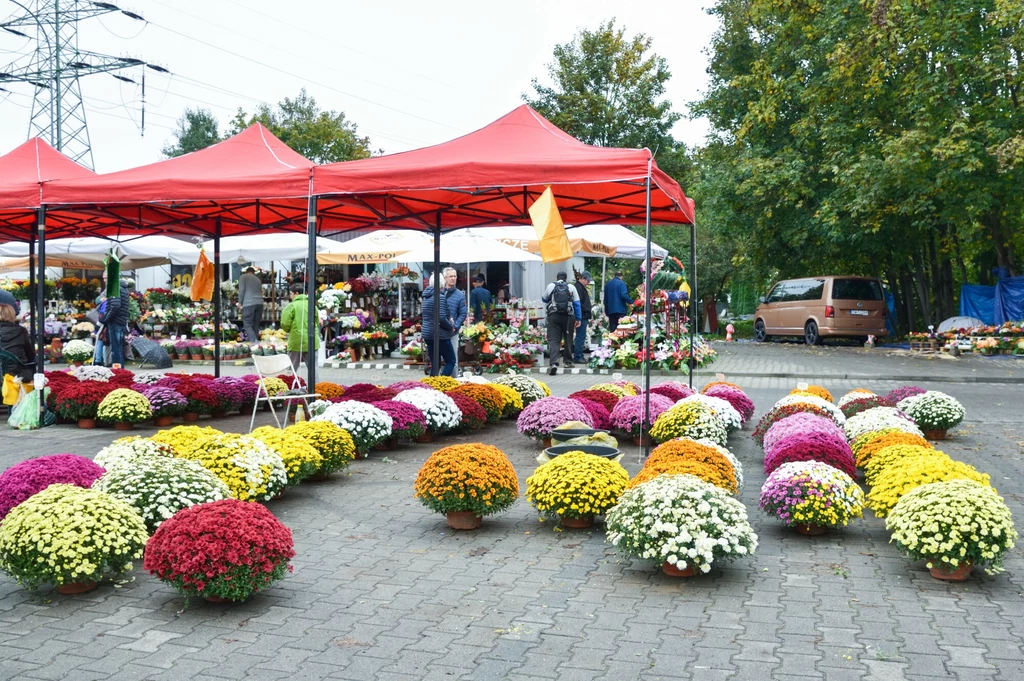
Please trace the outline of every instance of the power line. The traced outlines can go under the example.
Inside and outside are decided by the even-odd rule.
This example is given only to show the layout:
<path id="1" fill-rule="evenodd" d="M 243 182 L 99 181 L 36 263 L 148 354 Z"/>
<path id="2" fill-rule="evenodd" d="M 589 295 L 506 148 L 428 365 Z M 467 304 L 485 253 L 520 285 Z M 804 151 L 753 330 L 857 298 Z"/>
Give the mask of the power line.
<path id="1" fill-rule="evenodd" d="M 156 27 L 168 32 L 255 64 L 264 68 L 270 69 L 291 77 L 296 78 L 360 101 L 413 118 L 436 125 L 461 132 L 459 128 L 437 121 L 351 93 L 339 89 L 329 85 L 260 61 L 197 38 L 154 22 L 148 22 Z"/>

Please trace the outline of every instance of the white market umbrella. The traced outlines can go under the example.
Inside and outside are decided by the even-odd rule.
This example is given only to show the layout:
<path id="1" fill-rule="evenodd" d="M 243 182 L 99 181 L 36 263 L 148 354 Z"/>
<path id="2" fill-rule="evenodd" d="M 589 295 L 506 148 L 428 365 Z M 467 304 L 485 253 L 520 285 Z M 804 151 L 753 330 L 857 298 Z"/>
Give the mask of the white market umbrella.
<path id="1" fill-rule="evenodd" d="M 514 262 L 541 261 L 540 257 L 524 250 L 477 233 L 458 232 L 443 235 L 440 244 L 440 260 L 443 262 L 465 264 L 476 262 L 499 262 L 503 261 Z M 421 262 L 434 262 L 434 249 L 433 238 L 427 235 L 426 242 L 400 255 L 394 257 L 391 261 L 400 263 Z"/>
<path id="2" fill-rule="evenodd" d="M 976 327 L 983 326 L 984 322 L 977 318 L 966 316 L 956 316 L 947 319 L 940 323 L 935 332 L 941 333 L 962 328 L 969 329 Z"/>

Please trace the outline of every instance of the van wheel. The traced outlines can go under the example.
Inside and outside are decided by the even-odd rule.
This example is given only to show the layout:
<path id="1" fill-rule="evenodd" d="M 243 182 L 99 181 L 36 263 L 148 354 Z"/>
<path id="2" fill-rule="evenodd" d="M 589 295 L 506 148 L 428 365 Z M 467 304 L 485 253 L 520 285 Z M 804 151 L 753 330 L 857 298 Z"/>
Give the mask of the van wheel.
<path id="1" fill-rule="evenodd" d="M 821 345 L 823 341 L 820 336 L 817 324 L 813 321 L 808 321 L 805 326 L 805 331 L 804 338 L 806 345 L 810 346 L 817 345 Z"/>
<path id="2" fill-rule="evenodd" d="M 768 338 L 764 321 L 759 319 L 755 323 L 753 329 L 754 341 L 760 343 L 765 342 Z"/>

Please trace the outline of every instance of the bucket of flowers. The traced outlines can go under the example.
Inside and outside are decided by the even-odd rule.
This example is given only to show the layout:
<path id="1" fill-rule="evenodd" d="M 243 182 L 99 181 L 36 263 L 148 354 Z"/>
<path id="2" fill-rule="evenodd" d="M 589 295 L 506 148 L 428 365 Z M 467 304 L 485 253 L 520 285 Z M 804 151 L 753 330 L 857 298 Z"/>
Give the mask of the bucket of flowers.
<path id="1" fill-rule="evenodd" d="M 79 367 L 84 363 L 92 359 L 95 351 L 94 347 L 87 341 L 75 339 L 70 341 L 63 346 L 63 357 L 67 363 Z"/>
<path id="2" fill-rule="evenodd" d="M 198 504 L 230 498 L 232 494 L 225 484 L 196 461 L 172 457 L 142 456 L 131 459 L 123 458 L 114 465 L 93 485 L 93 489 L 106 493 L 131 505 L 140 514 L 150 534 L 179 510 Z"/>
<path id="3" fill-rule="evenodd" d="M 1014 547 L 1017 535 L 1010 510 L 994 489 L 970 480 L 954 480 L 923 485 L 905 494 L 894 507 L 886 520 L 886 529 L 892 533 L 892 540 L 900 550 L 914 560 L 925 560 L 934 578 L 950 581 L 962 581 L 968 578 L 974 565 L 987 565 L 986 571 L 990 574 L 1001 572 L 1005 555 Z"/>
<path id="4" fill-rule="evenodd" d="M 928 440 L 941 440 L 946 439 L 948 430 L 954 428 L 961 423 L 966 413 L 962 404 L 950 395 L 937 391 L 928 391 L 922 394 L 907 397 L 898 404 L 898 408 L 916 423 Z"/>
<path id="5" fill-rule="evenodd" d="M 519 432 L 541 442 L 545 448 L 551 447 L 551 432 L 560 426 L 571 421 L 579 421 L 593 428 L 593 421 L 589 411 L 577 401 L 569 398 L 551 397 L 545 397 L 529 404 L 521 413 L 517 419 L 517 428 Z"/>
<path id="6" fill-rule="evenodd" d="M 101 421 L 114 423 L 117 430 L 131 430 L 135 424 L 148 420 L 154 415 L 149 401 L 143 394 L 129 389 L 120 388 L 112 391 L 102 400 L 97 409 L 97 418 Z"/>
<path id="7" fill-rule="evenodd" d="M 328 421 L 347 431 L 351 435 L 358 453 L 365 456 L 373 447 L 391 436 L 392 420 L 388 414 L 368 404 L 355 401 L 329 404 L 322 412 L 312 418 L 311 421 Z"/>
<path id="8" fill-rule="evenodd" d="M 408 403 L 420 409 L 424 417 L 427 429 L 425 433 L 417 438 L 417 442 L 430 442 L 435 435 L 439 435 L 459 428 L 462 420 L 462 412 L 451 398 L 440 391 L 426 387 L 404 390 L 399 393 L 393 399 L 398 402 Z"/>
<path id="9" fill-rule="evenodd" d="M 434 452 L 421 467 L 414 483 L 415 497 L 432 511 L 445 514 L 450 528 L 457 529 L 474 529 L 480 527 L 483 516 L 499 513 L 511 507 L 518 497 L 519 491 L 517 474 L 508 458 L 502 451 L 490 445 L 474 443 L 447 447 Z"/>
<path id="10" fill-rule="evenodd" d="M 744 506 L 726 492 L 691 475 L 663 475 L 625 491 L 617 505 L 606 513 L 607 540 L 621 552 L 627 555 L 661 564 L 663 572 L 671 576 L 694 576 L 697 572 L 708 573 L 715 561 L 730 560 L 755 553 L 758 538 L 749 524 Z"/>
<path id="11" fill-rule="evenodd" d="M 588 528 L 593 524 L 594 516 L 604 515 L 606 511 L 617 503 L 629 480 L 627 471 L 616 461 L 580 451 L 572 451 L 560 455 L 538 467 L 528 479 L 526 497 L 542 516 L 560 518 L 562 527 L 577 529 Z"/>
<path id="12" fill-rule="evenodd" d="M 70 594 L 83 593 L 95 589 L 97 580 L 131 571 L 133 560 L 142 556 L 148 533 L 142 519 L 132 506 L 101 491 L 65 484 L 53 484 L 14 507 L 0 525 L 0 567 L 24 587 L 34 589 L 43 583 L 52 583 L 60 593 Z"/>
<path id="13" fill-rule="evenodd" d="M 854 519 L 862 516 L 865 494 L 849 475 L 827 464 L 816 461 L 801 461 L 782 464 L 770 474 L 761 489 L 759 507 L 767 514 L 778 518 L 802 534 L 815 536 L 825 534 L 829 528 L 845 526 Z"/>
<path id="14" fill-rule="evenodd" d="M 162 524 L 146 545 L 144 569 L 182 593 L 187 597 L 200 597 L 212 602 L 243 601 L 281 579 L 290 569 L 289 560 L 295 556 L 292 532 L 261 505 L 230 499 L 192 506 L 180 511 Z"/>

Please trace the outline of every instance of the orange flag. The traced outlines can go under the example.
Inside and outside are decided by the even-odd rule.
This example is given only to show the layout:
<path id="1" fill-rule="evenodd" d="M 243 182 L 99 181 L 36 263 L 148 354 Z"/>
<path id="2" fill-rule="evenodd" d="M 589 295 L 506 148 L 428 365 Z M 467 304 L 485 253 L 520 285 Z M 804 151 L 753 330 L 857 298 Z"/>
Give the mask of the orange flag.
<path id="1" fill-rule="evenodd" d="M 201 250 L 200 255 L 193 276 L 191 288 L 191 299 L 194 301 L 204 300 L 208 301 L 212 300 L 214 279 L 214 269 L 213 265 L 207 257 L 205 251 Z"/>
<path id="2" fill-rule="evenodd" d="M 571 247 L 550 186 L 548 186 L 539 198 L 529 207 L 529 213 L 540 244 L 539 252 L 544 263 L 562 262 L 573 257 L 573 252 Z"/>

